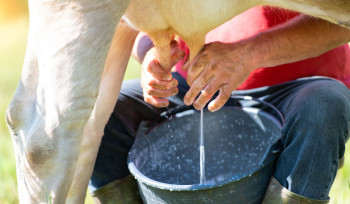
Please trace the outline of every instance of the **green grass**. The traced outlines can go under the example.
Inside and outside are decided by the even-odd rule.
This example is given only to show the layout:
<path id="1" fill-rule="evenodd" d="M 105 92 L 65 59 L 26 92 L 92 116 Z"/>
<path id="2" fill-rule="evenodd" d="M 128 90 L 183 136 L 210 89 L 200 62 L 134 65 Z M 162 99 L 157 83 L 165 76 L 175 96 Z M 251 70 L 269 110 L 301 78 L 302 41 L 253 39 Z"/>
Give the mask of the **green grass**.
<path id="1" fill-rule="evenodd" d="M 28 30 L 28 21 L 26 16 L 25 16 L 9 22 L 0 24 L 0 204 L 14 204 L 18 203 L 16 178 L 15 159 L 11 140 L 4 118 L 6 108 L 11 99 L 19 80 L 21 70 L 23 62 L 26 43 L 26 37 Z M 350 143 L 347 143 L 347 147 L 344 167 L 339 171 L 335 182 L 331 191 L 331 203 L 338 204 L 346 204 L 350 199 Z M 132 59 L 129 64 L 125 79 L 138 78 L 141 74 L 137 71 L 131 71 L 139 69 L 139 64 Z M 86 199 L 86 203 L 93 204 L 92 198 L 88 195 Z"/>

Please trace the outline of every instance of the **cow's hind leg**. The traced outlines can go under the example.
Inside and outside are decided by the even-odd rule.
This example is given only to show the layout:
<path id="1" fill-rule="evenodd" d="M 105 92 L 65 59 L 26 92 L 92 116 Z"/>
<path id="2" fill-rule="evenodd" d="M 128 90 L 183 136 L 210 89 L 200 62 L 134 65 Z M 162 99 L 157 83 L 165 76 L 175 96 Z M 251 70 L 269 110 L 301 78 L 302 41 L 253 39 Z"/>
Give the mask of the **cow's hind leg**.
<path id="1" fill-rule="evenodd" d="M 93 169 L 105 127 L 112 113 L 116 103 L 127 64 L 129 60 L 134 41 L 138 32 L 132 29 L 122 21 L 119 25 L 114 36 L 112 43 L 106 62 L 101 81 L 100 89 L 93 112 L 85 128 L 78 162 L 72 185 L 69 192 L 67 203 L 82 203 L 84 200 L 86 195 L 86 191 Z"/>
<path id="2" fill-rule="evenodd" d="M 117 24 L 128 4 L 128 0 L 92 0 L 88 1 L 78 0 L 38 0 L 29 2 L 30 16 L 30 24 L 27 54 L 20 83 L 13 99 L 7 111 L 7 119 L 13 138 L 16 155 L 17 170 L 19 190 L 20 203 L 64 203 L 73 178 L 82 139 L 83 129 L 91 114 L 99 91 L 99 84 L 108 50 Z"/>

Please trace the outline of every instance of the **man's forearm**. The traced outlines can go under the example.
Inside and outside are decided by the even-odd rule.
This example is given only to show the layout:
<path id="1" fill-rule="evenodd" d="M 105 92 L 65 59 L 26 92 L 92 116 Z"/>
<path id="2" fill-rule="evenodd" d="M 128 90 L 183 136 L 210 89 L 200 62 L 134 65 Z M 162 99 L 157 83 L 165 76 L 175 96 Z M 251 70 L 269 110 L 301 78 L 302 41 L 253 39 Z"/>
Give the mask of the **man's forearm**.
<path id="1" fill-rule="evenodd" d="M 246 41 L 249 45 L 254 53 L 253 54 L 253 59 L 255 67 L 270 67 L 302 60 L 309 58 L 318 56 L 332 49 L 350 41 L 350 30 L 323 20 L 304 15 L 301 15 L 286 23 L 264 32 L 257 35 L 251 39 Z"/>

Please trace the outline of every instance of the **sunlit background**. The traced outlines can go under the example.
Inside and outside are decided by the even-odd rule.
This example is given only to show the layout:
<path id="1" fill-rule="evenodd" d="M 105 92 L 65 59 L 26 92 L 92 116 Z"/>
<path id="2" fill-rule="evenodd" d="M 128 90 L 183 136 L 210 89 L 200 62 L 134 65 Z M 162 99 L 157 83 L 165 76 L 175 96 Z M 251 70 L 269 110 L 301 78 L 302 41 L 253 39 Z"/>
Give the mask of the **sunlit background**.
<path id="1" fill-rule="evenodd" d="M 1 0 L 0 3 L 0 204 L 14 204 L 18 203 L 16 175 L 15 161 L 11 139 L 6 124 L 4 116 L 6 108 L 12 97 L 18 83 L 23 62 L 29 23 L 28 20 L 27 0 Z M 350 203 L 350 143 L 348 143 L 347 148 L 344 167 L 339 172 L 331 192 L 331 203 L 335 203 L 343 204 Z M 139 69 L 139 64 L 132 59 L 128 66 L 128 70 L 125 79 L 136 78 L 140 76 Z M 91 197 L 87 195 L 86 203 L 93 203 Z"/>

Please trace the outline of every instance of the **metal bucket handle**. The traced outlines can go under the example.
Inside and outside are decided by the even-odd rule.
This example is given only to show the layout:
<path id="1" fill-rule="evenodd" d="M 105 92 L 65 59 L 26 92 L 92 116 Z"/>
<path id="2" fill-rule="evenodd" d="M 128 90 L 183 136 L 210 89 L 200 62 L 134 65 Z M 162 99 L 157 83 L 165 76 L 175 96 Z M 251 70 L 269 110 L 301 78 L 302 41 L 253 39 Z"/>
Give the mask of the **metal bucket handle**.
<path id="1" fill-rule="evenodd" d="M 284 117 L 280 111 L 273 105 L 272 104 L 254 97 L 250 96 L 243 96 L 235 95 L 231 95 L 230 98 L 241 100 L 251 100 L 256 101 L 271 108 L 277 113 L 281 120 L 282 124 L 283 127 L 285 125 L 285 121 Z"/>
<path id="2" fill-rule="evenodd" d="M 173 115 L 174 115 L 177 113 L 192 109 L 194 109 L 193 105 L 188 106 L 184 105 L 180 106 L 178 106 L 170 109 L 161 113 L 159 117 L 155 120 L 151 122 L 148 122 L 142 125 L 143 127 L 147 129 L 144 133 L 147 134 L 156 126 L 158 125 Z M 285 120 L 281 112 L 273 105 L 267 102 L 254 97 L 248 96 L 231 95 L 230 98 L 240 100 L 251 100 L 256 101 L 271 108 L 277 113 L 281 120 L 283 127 L 285 124 Z"/>

